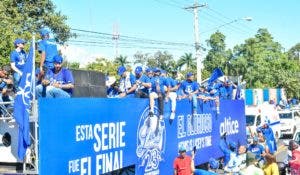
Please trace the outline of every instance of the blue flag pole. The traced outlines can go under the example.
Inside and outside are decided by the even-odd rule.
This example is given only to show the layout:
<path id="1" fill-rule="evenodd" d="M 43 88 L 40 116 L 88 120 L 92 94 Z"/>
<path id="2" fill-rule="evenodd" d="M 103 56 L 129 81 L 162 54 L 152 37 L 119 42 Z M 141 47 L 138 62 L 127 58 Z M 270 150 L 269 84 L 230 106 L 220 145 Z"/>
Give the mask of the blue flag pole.
<path id="1" fill-rule="evenodd" d="M 33 69 L 35 49 L 34 50 L 35 42 L 34 44 L 35 40 L 33 36 L 33 40 L 30 47 L 30 50 L 25 63 L 22 75 L 20 82 L 18 91 L 15 98 L 14 107 L 14 116 L 17 123 L 19 127 L 18 148 L 18 155 L 19 159 L 24 161 L 24 160 L 26 153 L 27 148 L 30 146 L 31 142 L 30 137 L 29 116 L 31 108 L 31 104 L 33 96 L 34 84 L 34 75 L 33 73 L 34 69 Z"/>

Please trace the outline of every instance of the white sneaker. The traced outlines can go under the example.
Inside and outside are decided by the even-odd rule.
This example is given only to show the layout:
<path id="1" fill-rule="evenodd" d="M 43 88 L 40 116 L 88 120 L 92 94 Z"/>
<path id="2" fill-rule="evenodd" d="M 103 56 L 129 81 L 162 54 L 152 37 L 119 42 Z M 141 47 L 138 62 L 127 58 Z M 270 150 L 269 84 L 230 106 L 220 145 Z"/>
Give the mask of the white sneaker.
<path id="1" fill-rule="evenodd" d="M 172 121 L 175 117 L 175 112 L 171 112 L 170 118 Z"/>

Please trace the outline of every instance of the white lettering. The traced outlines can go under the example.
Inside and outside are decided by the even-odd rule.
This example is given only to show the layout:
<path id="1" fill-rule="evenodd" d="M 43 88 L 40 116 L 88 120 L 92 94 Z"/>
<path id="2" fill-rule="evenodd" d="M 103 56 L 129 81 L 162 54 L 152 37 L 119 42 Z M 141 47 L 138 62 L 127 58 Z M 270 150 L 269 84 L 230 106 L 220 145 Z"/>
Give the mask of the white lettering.
<path id="1" fill-rule="evenodd" d="M 227 135 L 236 134 L 239 132 L 239 125 L 237 120 L 231 120 L 231 117 L 226 118 L 226 116 L 224 119 L 224 123 L 223 121 L 220 125 L 220 135 L 223 135 L 226 131 Z"/>
<path id="2" fill-rule="evenodd" d="M 99 132 L 101 131 L 101 127 L 100 124 L 95 124 L 94 129 L 94 136 L 96 140 L 96 143 L 93 144 L 94 148 L 95 153 L 96 152 L 99 152 L 101 148 L 101 141 L 99 136 L 98 133 Z"/>
<path id="3" fill-rule="evenodd" d="M 81 161 L 81 168 L 80 175 L 84 175 L 86 174 L 91 175 L 91 157 L 84 157 L 86 158 L 82 158 Z M 87 164 L 87 168 L 86 170 L 85 164 Z"/>
<path id="4" fill-rule="evenodd" d="M 75 159 L 77 160 L 73 160 L 69 161 L 69 175 L 70 173 L 79 172 L 79 159 Z"/>

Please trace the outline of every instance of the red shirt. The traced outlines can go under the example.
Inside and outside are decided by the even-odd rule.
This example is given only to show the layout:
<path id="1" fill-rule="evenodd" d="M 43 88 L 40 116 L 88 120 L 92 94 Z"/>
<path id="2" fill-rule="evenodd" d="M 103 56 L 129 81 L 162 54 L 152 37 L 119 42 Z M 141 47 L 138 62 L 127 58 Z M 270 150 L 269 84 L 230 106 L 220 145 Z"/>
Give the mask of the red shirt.
<path id="1" fill-rule="evenodd" d="M 186 156 L 182 158 L 183 157 L 178 157 L 174 160 L 173 167 L 176 171 L 177 169 L 177 175 L 190 175 L 192 174 L 191 165 L 191 157 L 190 157 L 186 155 Z"/>

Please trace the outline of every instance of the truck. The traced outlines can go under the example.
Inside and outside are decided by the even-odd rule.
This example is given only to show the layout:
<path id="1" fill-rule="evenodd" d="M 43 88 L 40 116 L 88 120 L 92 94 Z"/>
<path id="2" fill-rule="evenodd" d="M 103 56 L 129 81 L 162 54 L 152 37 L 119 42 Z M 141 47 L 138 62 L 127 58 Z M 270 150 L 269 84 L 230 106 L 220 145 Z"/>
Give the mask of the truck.
<path id="1" fill-rule="evenodd" d="M 168 122 L 171 111 L 170 101 L 165 103 L 164 119 L 160 120 L 158 108 L 155 107 L 154 116 L 149 115 L 149 100 L 138 98 L 80 98 L 76 97 L 67 99 L 55 99 L 41 98 L 36 101 L 36 112 L 31 112 L 30 123 L 30 135 L 32 139 L 32 145 L 28 147 L 25 159 L 21 160 L 17 157 L 18 147 L 18 125 L 12 120 L 0 120 L 0 124 L 4 127 L 0 132 L 0 138 L 10 138 L 10 144 L 6 144 L 7 139 L 1 139 L 0 148 L 0 158 L 4 156 L 11 157 L 10 162 L 1 162 L 5 165 L 15 163 L 21 164 L 18 172 L 29 174 L 54 175 L 61 174 L 86 174 L 91 175 L 106 174 L 122 174 L 127 170 L 126 174 L 173 174 L 173 161 L 178 154 L 178 150 L 182 146 L 186 147 L 188 154 L 196 146 L 197 152 L 195 159 L 195 165 L 201 165 L 206 163 L 212 158 L 219 159 L 223 154 L 219 147 L 221 136 L 226 133 L 228 141 L 233 141 L 241 145 L 246 145 L 246 130 L 245 105 L 244 100 L 220 100 L 220 114 L 213 107 L 214 101 L 198 103 L 197 114 L 192 114 L 191 103 L 188 99 L 177 100 L 176 116 L 173 122 Z M 16 171 L 6 169 L 5 173 L 12 173 Z M 3 146 L 7 148 L 2 150 Z"/>
<path id="2" fill-rule="evenodd" d="M 277 139 L 281 137 L 282 133 L 281 134 L 280 121 L 279 114 L 274 105 L 267 102 L 264 102 L 263 104 L 256 106 L 246 106 L 245 110 L 246 122 L 246 126 L 247 124 L 246 130 L 248 141 L 249 142 L 253 141 L 251 140 L 252 136 L 257 134 L 257 128 L 262 126 L 265 122 L 266 123 L 271 127 L 273 131 L 275 136 Z"/>
<path id="3" fill-rule="evenodd" d="M 283 109 L 278 111 L 281 122 L 281 132 L 283 137 L 286 138 L 292 139 L 293 136 L 297 129 L 297 125 L 298 127 L 300 124 L 300 117 L 299 110 L 293 109 Z"/>

